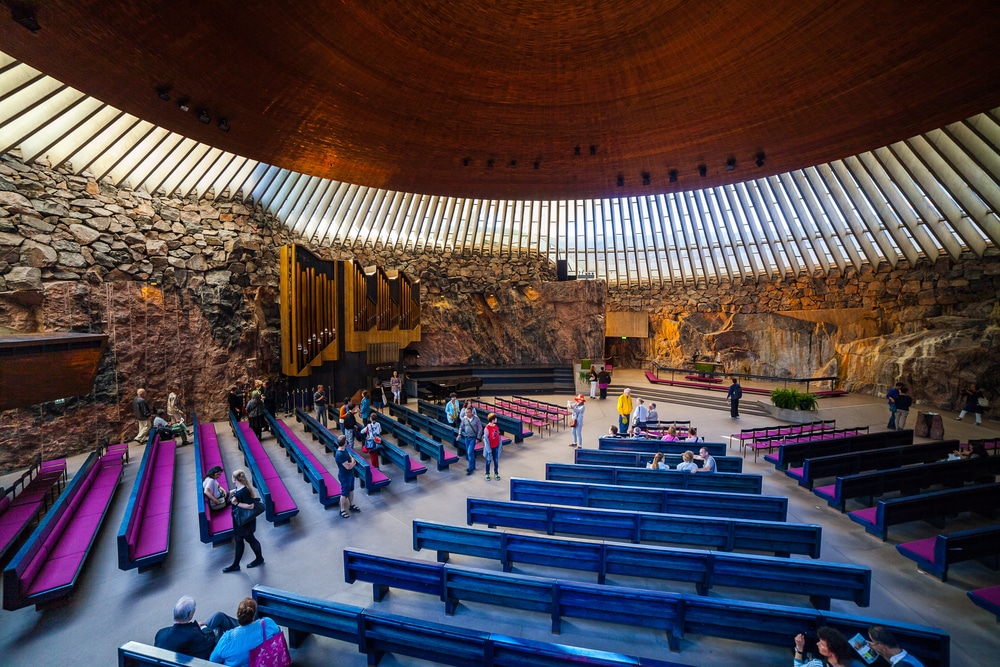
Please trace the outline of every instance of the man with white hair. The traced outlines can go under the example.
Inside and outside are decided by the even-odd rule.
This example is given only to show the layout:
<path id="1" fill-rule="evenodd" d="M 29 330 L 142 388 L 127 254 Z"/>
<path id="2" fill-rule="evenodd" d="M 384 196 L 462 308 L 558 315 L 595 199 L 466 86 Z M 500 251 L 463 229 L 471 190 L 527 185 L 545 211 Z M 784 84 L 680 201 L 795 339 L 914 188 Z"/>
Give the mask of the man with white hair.
<path id="1" fill-rule="evenodd" d="M 200 624 L 194 618 L 196 607 L 195 600 L 190 596 L 182 596 L 175 605 L 173 611 L 174 624 L 161 629 L 155 635 L 154 646 L 198 658 L 209 659 L 221 633 L 235 626 L 235 620 L 219 612 L 210 617 L 206 624 Z"/>

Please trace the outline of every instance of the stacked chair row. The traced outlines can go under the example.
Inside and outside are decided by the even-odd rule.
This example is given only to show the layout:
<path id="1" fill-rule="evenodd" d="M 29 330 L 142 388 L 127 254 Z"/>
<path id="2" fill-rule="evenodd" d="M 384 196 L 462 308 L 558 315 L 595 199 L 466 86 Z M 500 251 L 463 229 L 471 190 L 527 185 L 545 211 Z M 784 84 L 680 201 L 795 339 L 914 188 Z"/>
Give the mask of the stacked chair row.
<path id="1" fill-rule="evenodd" d="M 564 405 L 558 405 L 522 396 L 515 395 L 510 399 L 510 403 L 528 408 L 542 411 L 559 417 L 563 425 L 567 424 L 570 414 L 570 410 Z"/>
<path id="2" fill-rule="evenodd" d="M 64 487 L 66 479 L 66 459 L 61 459 L 43 462 L 40 454 L 37 454 L 31 466 L 3 491 L 0 501 L 0 563 L 6 555 L 18 546 L 22 537 L 32 528 L 38 517 L 48 509 Z"/>
<path id="3" fill-rule="evenodd" d="M 752 444 L 743 448 L 744 456 L 747 448 L 753 449 L 755 462 L 759 453 L 766 450 L 768 456 L 775 448 L 779 449 L 787 445 L 833 440 L 869 433 L 869 426 L 807 432 L 794 435 L 781 435 L 770 438 L 758 439 Z"/>
<path id="4" fill-rule="evenodd" d="M 38 605 L 71 594 L 122 477 L 128 454 L 127 443 L 93 452 L 73 477 L 50 510 L 4 570 L 3 609 L 14 610 L 33 605 Z"/>
<path id="5" fill-rule="evenodd" d="M 770 426 L 741 429 L 740 433 L 735 433 L 730 436 L 731 441 L 737 444 L 742 451 L 759 441 L 764 442 L 787 436 L 795 436 L 835 430 L 835 420 L 819 420 L 808 423 L 780 426 Z"/>

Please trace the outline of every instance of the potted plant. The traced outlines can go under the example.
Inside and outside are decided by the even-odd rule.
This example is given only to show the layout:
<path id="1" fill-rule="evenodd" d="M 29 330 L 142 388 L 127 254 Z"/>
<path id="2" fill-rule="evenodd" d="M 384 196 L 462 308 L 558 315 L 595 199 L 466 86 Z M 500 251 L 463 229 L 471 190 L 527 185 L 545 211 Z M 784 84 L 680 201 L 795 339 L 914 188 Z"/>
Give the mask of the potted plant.
<path id="1" fill-rule="evenodd" d="M 779 388 L 772 391 L 770 397 L 774 410 L 772 411 L 775 418 L 795 423 L 805 423 L 815 420 L 816 416 L 818 397 L 814 394 L 787 388 Z"/>

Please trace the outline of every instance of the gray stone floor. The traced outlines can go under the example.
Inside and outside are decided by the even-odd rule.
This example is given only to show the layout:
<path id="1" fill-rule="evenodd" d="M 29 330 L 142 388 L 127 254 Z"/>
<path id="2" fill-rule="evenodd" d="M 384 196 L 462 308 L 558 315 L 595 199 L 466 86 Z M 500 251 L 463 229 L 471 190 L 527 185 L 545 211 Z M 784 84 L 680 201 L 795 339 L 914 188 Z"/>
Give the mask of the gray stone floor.
<path id="1" fill-rule="evenodd" d="M 433 552 L 412 552 L 411 521 L 420 517 L 464 526 L 466 497 L 506 498 L 509 477 L 543 477 L 546 461 L 572 462 L 573 454 L 567 429 L 505 448 L 500 467 L 504 482 L 485 482 L 480 475 L 467 477 L 461 464 L 441 473 L 431 468 L 418 482 L 404 485 L 400 476 L 380 494 L 369 496 L 360 490 L 355 497 L 363 511 L 347 520 L 321 506 L 270 437 L 264 442 L 301 510 L 288 526 L 274 527 L 262 521 L 258 530 L 267 565 L 227 575 L 220 571 L 232 558 L 231 545 L 213 548 L 198 541 L 196 502 L 198 490 L 191 447 L 178 448 L 170 554 L 162 569 L 142 574 L 117 570 L 115 538 L 144 448 L 132 446 L 132 459 L 72 598 L 45 610 L 0 611 L 0 664 L 8 666 L 50 664 L 115 665 L 116 647 L 130 639 L 150 643 L 157 628 L 170 624 L 173 602 L 184 593 L 196 596 L 201 620 L 220 609 L 233 615 L 236 605 L 256 583 L 445 623 L 537 639 L 660 658 L 690 665 L 790 665 L 791 650 L 692 636 L 683 639 L 680 653 L 670 653 L 662 633 L 595 622 L 565 620 L 562 635 L 550 635 L 547 615 L 509 612 L 495 606 L 462 603 L 454 617 L 445 617 L 441 601 L 414 593 L 394 591 L 381 603 L 372 603 L 370 585 L 344 583 L 342 549 L 348 546 L 386 554 L 433 560 Z M 872 604 L 866 608 L 834 600 L 834 610 L 941 627 L 952 635 L 952 664 L 956 667 L 995 665 L 1000 654 L 1000 629 L 993 616 L 971 604 L 965 593 L 970 589 L 1000 583 L 1000 574 L 975 561 L 956 565 L 945 584 L 919 572 L 893 548 L 896 543 L 936 534 L 932 525 L 914 523 L 894 528 L 884 544 L 761 461 L 755 464 L 750 456 L 744 470 L 764 475 L 764 493 L 789 496 L 789 521 L 820 523 L 824 531 L 822 559 L 868 565 L 873 569 Z M 722 411 L 659 404 L 661 418 L 690 419 L 710 441 L 719 441 L 740 428 L 778 423 L 767 417 L 746 417 L 735 423 Z M 861 395 L 821 401 L 821 416 L 837 419 L 838 425 L 870 425 L 874 431 L 885 427 L 884 401 Z M 314 637 L 293 653 L 296 665 L 365 665 L 365 658 L 346 644 Z M 587 402 L 584 433 L 591 444 L 615 421 L 615 400 Z M 944 415 L 948 438 L 992 437 L 1000 430 L 995 423 L 976 428 L 969 417 L 961 424 Z M 243 462 L 227 424 L 215 425 L 229 472 Z M 716 589 L 711 594 L 783 604 L 807 605 L 805 598 L 782 599 L 768 594 Z M 591 581 L 584 573 L 526 566 L 515 571 Z M 617 371 L 615 383 L 649 386 L 639 371 Z M 693 594 L 693 587 L 667 582 L 640 582 L 644 586 Z M 458 556 L 453 563 L 498 570 L 498 563 Z M 983 524 L 983 519 L 964 516 L 949 523 L 948 531 Z M 386 656 L 385 666 L 424 664 L 406 657 Z M 71 460 L 72 473 L 86 457 Z M 564 403 L 565 396 L 541 398 Z M 332 468 L 332 455 L 321 455 Z M 623 578 L 613 583 L 634 584 Z"/>

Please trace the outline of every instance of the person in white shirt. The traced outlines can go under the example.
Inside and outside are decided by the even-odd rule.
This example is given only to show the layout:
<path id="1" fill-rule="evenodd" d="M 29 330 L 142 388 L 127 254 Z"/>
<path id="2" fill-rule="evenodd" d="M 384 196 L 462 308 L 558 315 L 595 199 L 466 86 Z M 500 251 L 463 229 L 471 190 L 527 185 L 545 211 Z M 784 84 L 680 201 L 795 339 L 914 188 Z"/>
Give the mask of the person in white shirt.
<path id="1" fill-rule="evenodd" d="M 630 422 L 633 427 L 639 427 L 643 432 L 647 430 L 648 417 L 649 413 L 648 408 L 646 407 L 642 398 L 637 398 L 638 402 L 631 415 Z"/>
<path id="2" fill-rule="evenodd" d="M 670 470 L 669 465 L 663 461 L 664 457 L 663 453 L 657 452 L 654 456 L 652 462 L 646 465 L 647 469 L 662 470 Z"/>

